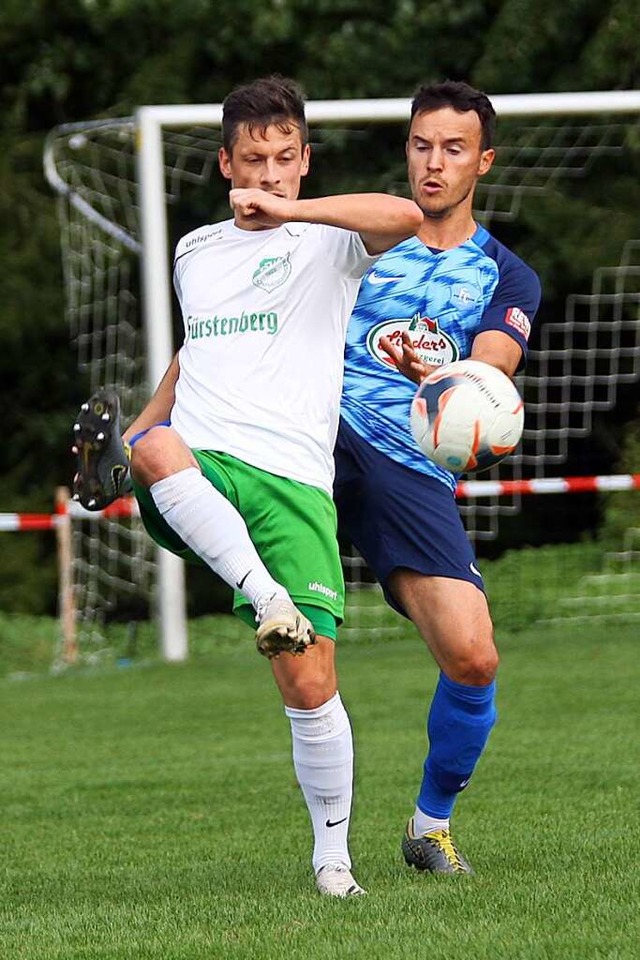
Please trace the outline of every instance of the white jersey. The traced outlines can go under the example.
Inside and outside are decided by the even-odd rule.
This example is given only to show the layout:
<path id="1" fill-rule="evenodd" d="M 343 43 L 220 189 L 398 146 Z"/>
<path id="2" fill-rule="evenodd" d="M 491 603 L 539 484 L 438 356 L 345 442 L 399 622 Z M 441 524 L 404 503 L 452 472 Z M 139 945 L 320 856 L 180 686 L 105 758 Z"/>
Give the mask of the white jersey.
<path id="1" fill-rule="evenodd" d="M 364 272 L 376 258 L 368 255 L 359 234 L 329 226 L 291 222 L 274 229 L 255 231 L 240 230 L 231 220 L 199 228 L 181 239 L 175 252 L 174 283 L 183 314 L 185 338 L 178 355 L 180 368 L 171 423 L 190 448 L 223 451 L 264 470 L 333 492 L 333 449 L 337 430 L 342 382 L 346 328 Z"/>

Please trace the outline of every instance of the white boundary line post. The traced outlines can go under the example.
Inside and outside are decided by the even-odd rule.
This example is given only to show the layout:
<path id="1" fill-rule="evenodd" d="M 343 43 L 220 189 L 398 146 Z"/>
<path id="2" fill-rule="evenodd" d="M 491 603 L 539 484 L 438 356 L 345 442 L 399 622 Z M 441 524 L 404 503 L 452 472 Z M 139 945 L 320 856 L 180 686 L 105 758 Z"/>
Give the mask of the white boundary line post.
<path id="1" fill-rule="evenodd" d="M 76 612 L 73 579 L 73 542 L 69 507 L 70 495 L 67 487 L 57 487 L 55 494 L 57 558 L 58 566 L 58 613 L 62 644 L 62 658 L 66 664 L 75 664 L 78 658 L 78 649 L 76 629 Z"/>
<path id="2" fill-rule="evenodd" d="M 156 389 L 173 356 L 171 301 L 170 297 L 171 281 L 168 263 L 168 237 L 165 206 L 164 161 L 161 128 L 146 107 L 137 112 L 138 179 L 141 216 L 143 303 L 147 348 L 147 374 L 151 393 Z M 162 655 L 166 661 L 184 661 L 188 653 L 185 570 L 183 560 L 158 546 L 157 551 L 158 577 L 156 585 L 157 595 L 154 599 L 159 628 Z"/>

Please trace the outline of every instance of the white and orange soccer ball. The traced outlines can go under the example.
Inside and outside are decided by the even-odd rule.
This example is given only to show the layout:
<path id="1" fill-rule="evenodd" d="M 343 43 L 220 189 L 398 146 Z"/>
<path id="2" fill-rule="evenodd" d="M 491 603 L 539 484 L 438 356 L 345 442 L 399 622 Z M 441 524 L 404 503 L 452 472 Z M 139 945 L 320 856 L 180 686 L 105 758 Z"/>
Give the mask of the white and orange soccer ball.
<path id="1" fill-rule="evenodd" d="M 457 473 L 486 470 L 502 460 L 515 449 L 522 435 L 524 420 L 524 405 L 517 388 L 505 374 L 491 365 L 476 360 L 463 360 L 451 363 L 429 375 L 420 385 L 411 405 L 410 424 L 413 437 L 424 454 L 440 466 Z"/>

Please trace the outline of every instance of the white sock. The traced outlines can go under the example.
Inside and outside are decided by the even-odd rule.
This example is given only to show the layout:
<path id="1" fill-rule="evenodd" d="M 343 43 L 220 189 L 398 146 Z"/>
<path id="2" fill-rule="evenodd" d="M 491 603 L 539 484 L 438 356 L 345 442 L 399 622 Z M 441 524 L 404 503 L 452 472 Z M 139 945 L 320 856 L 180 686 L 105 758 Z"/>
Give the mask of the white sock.
<path id="1" fill-rule="evenodd" d="M 440 819 L 429 816 L 416 807 L 413 818 L 414 822 L 414 831 L 416 836 L 420 836 L 438 830 L 448 830 L 450 826 L 450 819 Z"/>
<path id="2" fill-rule="evenodd" d="M 254 607 L 263 598 L 274 595 L 289 599 L 288 591 L 271 577 L 256 551 L 243 518 L 234 506 L 194 467 L 189 467 L 152 484 L 149 490 L 159 511 L 170 526 L 193 551 L 199 556 L 230 586 L 240 591 Z"/>
<path id="3" fill-rule="evenodd" d="M 310 814 L 314 836 L 313 867 L 315 872 L 330 862 L 341 862 L 350 869 L 351 861 L 348 850 L 348 837 L 353 785 L 353 747 L 351 726 L 338 692 L 332 698 L 317 708 L 306 711 L 285 706 L 285 712 L 290 720 L 293 743 L 293 757 L 295 772 Z"/>

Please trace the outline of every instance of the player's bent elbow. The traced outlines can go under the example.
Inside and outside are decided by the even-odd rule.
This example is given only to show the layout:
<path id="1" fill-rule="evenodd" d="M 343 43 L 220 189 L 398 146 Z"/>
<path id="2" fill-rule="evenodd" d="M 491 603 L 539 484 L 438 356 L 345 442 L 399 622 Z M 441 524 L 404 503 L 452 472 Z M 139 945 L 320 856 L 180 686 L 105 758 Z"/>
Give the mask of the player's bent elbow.
<path id="1" fill-rule="evenodd" d="M 422 211 L 414 201 L 406 198 L 394 198 L 397 204 L 402 205 L 398 207 L 398 231 L 402 231 L 405 239 L 416 234 L 422 226 L 424 217 Z"/>

